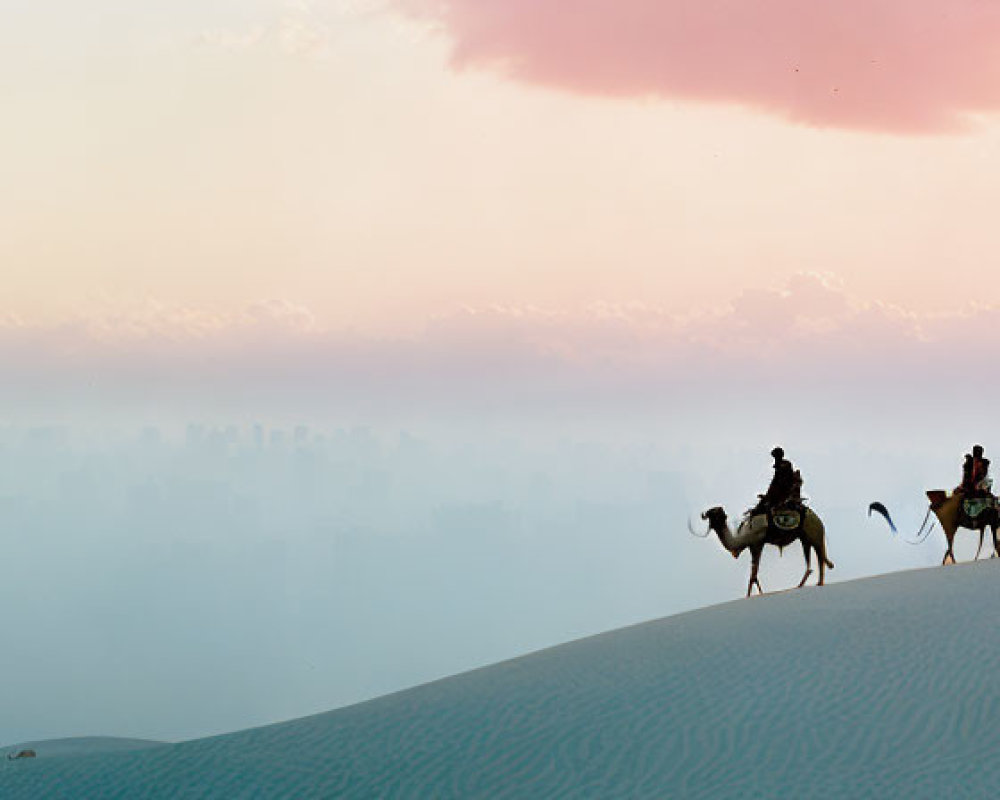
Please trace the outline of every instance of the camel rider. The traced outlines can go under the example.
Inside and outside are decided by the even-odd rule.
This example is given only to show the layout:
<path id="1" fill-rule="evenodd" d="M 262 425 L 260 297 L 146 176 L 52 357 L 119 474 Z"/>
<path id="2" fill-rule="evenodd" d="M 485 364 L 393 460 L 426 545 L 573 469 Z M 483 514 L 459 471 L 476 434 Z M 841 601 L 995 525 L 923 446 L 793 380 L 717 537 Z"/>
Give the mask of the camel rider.
<path id="1" fill-rule="evenodd" d="M 984 451 L 982 445 L 974 445 L 971 454 L 966 454 L 964 459 L 962 473 L 962 482 L 959 488 L 964 495 L 968 497 L 989 495 L 988 473 L 990 461 L 984 457 Z"/>
<path id="2" fill-rule="evenodd" d="M 780 447 L 776 447 L 771 451 L 771 455 L 774 459 L 774 475 L 765 494 L 760 496 L 759 510 L 763 511 L 792 501 L 799 502 L 801 498 L 801 492 L 802 480 L 800 472 L 794 468 L 790 461 L 784 457 L 784 450 Z"/>
<path id="3" fill-rule="evenodd" d="M 962 480 L 957 490 L 966 496 L 972 492 L 973 482 L 972 476 L 973 470 L 973 456 L 967 452 L 964 456 L 962 468 Z"/>
<path id="4" fill-rule="evenodd" d="M 990 494 L 989 487 L 987 480 L 990 461 L 984 457 L 984 451 L 982 445 L 977 445 L 973 447 L 972 456 L 972 461 L 971 480 L 973 491 L 977 494 L 984 496 Z"/>

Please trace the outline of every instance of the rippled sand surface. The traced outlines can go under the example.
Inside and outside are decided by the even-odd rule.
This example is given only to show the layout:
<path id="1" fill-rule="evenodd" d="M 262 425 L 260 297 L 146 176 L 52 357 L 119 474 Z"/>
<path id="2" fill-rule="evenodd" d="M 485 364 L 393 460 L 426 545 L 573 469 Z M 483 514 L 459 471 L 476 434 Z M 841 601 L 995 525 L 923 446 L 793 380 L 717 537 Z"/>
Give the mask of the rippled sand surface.
<path id="1" fill-rule="evenodd" d="M 333 712 L 213 738 L 128 752 L 77 753 L 9 764 L 0 770 L 0 796 L 7 798 L 376 798 L 508 798 L 989 797 L 1000 787 L 1000 689 L 994 670 L 1000 663 L 1000 642 L 995 615 L 1000 606 L 1000 561 L 916 571 L 733 602 L 604 634 Z"/>

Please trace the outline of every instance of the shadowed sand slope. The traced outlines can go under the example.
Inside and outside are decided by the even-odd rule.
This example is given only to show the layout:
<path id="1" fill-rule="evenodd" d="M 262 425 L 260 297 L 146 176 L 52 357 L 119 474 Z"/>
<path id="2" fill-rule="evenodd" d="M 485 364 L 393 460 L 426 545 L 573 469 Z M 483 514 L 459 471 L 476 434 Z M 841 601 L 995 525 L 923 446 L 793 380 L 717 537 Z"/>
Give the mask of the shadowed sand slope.
<path id="1" fill-rule="evenodd" d="M 604 634 L 337 711 L 264 728 L 142 751 L 20 762 L 0 772 L 0 796 L 5 798 L 346 797 L 468 798 L 805 797 L 993 797 L 1000 786 L 1000 687 L 994 673 L 1000 657 L 995 611 L 1000 608 L 1000 561 L 912 572 L 735 602 Z"/>

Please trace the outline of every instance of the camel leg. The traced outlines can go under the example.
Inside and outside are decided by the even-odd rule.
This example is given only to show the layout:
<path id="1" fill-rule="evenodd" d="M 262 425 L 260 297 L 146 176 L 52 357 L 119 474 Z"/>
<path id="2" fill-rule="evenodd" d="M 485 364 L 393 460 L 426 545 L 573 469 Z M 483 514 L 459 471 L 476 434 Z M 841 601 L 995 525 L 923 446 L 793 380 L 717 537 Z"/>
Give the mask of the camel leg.
<path id="1" fill-rule="evenodd" d="M 834 568 L 833 562 L 829 560 L 827 553 L 824 539 L 820 541 L 816 548 L 817 555 L 819 563 L 819 573 L 818 586 L 823 586 L 825 582 L 825 568 Z"/>
<path id="2" fill-rule="evenodd" d="M 994 553 L 989 557 L 994 558 L 1000 555 L 1000 540 L 998 540 L 998 527 L 994 525 L 991 529 L 994 547 Z"/>
<path id="3" fill-rule="evenodd" d="M 803 539 L 802 544 L 806 566 L 806 570 L 797 588 L 800 588 L 804 586 L 808 577 L 812 574 L 811 565 L 811 545 Z M 822 564 L 822 559 L 819 560 Z"/>
<path id="4" fill-rule="evenodd" d="M 985 528 L 979 528 L 979 545 L 973 560 L 978 560 L 979 555 L 984 541 Z"/>
<path id="5" fill-rule="evenodd" d="M 954 533 L 950 536 L 946 536 L 948 546 L 946 552 L 942 561 L 942 565 L 947 565 L 949 557 L 950 557 L 953 564 L 957 563 L 953 553 L 953 549 Z"/>
<path id="6" fill-rule="evenodd" d="M 758 577 L 758 573 L 761 554 L 761 549 L 751 550 L 752 564 L 750 579 L 748 586 L 747 597 L 750 597 L 752 592 L 753 586 L 756 585 L 760 594 L 764 594 L 763 593 Z"/>

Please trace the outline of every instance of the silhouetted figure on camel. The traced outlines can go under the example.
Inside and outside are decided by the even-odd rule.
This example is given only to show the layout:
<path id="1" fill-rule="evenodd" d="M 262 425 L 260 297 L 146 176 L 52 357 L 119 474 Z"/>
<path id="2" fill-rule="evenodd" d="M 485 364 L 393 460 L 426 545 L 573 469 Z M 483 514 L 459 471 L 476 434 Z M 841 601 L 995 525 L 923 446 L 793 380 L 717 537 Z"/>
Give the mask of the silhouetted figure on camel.
<path id="1" fill-rule="evenodd" d="M 974 445 L 971 454 L 966 454 L 963 465 L 963 477 L 959 488 L 966 497 L 987 496 L 991 494 L 991 482 L 988 476 L 990 461 L 984 457 L 984 448 L 980 445 Z"/>
<path id="2" fill-rule="evenodd" d="M 737 559 L 744 549 L 750 549 L 752 564 L 747 593 L 749 598 L 754 586 L 763 593 L 758 577 L 760 559 L 765 544 L 771 544 L 781 549 L 796 541 L 801 542 L 806 563 L 806 571 L 798 586 L 803 586 L 811 573 L 811 552 L 816 551 L 820 571 L 818 585 L 824 585 L 825 569 L 835 567 L 826 552 L 824 525 L 818 516 L 801 501 L 802 476 L 785 457 L 783 449 L 777 446 L 771 453 L 774 460 L 774 476 L 765 494 L 758 495 L 759 503 L 747 512 L 735 532 L 729 527 L 726 513 L 722 507 L 711 508 L 700 516 L 708 522 L 709 532 L 715 532 L 723 546 Z"/>
<path id="3" fill-rule="evenodd" d="M 800 473 L 785 456 L 783 448 L 775 447 L 771 452 L 774 462 L 773 466 L 774 472 L 770 485 L 764 494 L 760 495 L 758 504 L 750 513 L 765 513 L 769 510 L 777 508 L 788 504 L 801 505 L 801 489 L 803 481 Z"/>
<path id="4" fill-rule="evenodd" d="M 940 524 L 948 544 L 941 564 L 956 563 L 953 548 L 956 534 L 961 527 L 979 532 L 979 543 L 974 559 L 978 559 L 984 541 L 986 529 L 991 529 L 995 556 L 1000 555 L 1000 539 L 997 534 L 1000 529 L 1000 505 L 996 496 L 992 492 L 992 483 L 988 474 L 990 461 L 985 457 L 982 445 L 975 445 L 970 453 L 965 454 L 962 471 L 962 481 L 951 494 L 943 490 L 927 490 L 926 495 L 931 504 L 912 544 L 917 544 L 925 540 L 934 526 L 926 527 L 932 512 Z M 874 511 L 883 516 L 895 533 L 896 529 L 886 506 L 876 501 L 869 505 L 869 515 Z"/>

